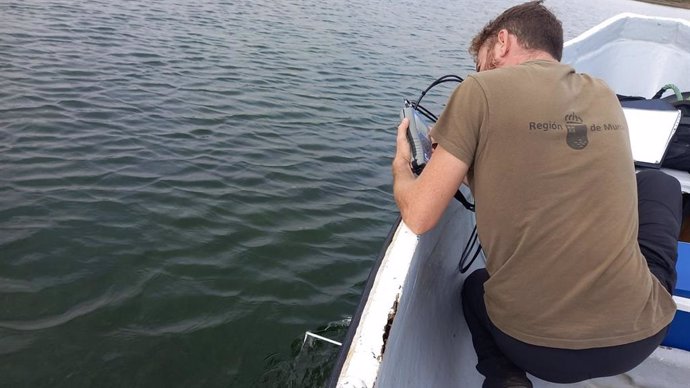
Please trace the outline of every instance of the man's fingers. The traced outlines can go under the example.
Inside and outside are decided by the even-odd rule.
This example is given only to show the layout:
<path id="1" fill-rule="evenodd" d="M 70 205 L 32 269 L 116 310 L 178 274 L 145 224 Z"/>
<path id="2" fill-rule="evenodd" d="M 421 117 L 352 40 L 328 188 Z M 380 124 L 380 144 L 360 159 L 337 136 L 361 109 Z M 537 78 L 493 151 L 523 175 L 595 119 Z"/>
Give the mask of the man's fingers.
<path id="1" fill-rule="evenodd" d="M 409 144 L 407 138 L 407 133 L 409 122 L 409 118 L 404 118 L 401 122 L 398 127 L 397 139 L 396 158 L 405 161 L 405 163 L 409 163 L 410 159 L 410 151 Z"/>
<path id="2" fill-rule="evenodd" d="M 406 130 L 408 127 L 409 123 L 409 119 L 404 117 L 398 127 L 398 135 L 402 134 L 404 135 Z"/>
<path id="3" fill-rule="evenodd" d="M 397 135 L 398 141 L 406 139 L 406 135 L 407 129 L 409 125 L 409 120 L 408 118 L 404 118 L 399 125 Z"/>

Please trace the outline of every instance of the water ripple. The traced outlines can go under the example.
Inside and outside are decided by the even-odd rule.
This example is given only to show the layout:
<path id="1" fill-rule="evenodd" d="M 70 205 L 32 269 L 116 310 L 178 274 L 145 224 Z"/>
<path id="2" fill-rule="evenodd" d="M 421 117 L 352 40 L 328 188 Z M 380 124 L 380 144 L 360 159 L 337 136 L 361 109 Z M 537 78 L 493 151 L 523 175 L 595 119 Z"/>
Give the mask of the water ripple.
<path id="1" fill-rule="evenodd" d="M 32 331 L 53 328 L 67 323 L 75 319 L 92 313 L 102 308 L 110 308 L 126 301 L 140 294 L 146 281 L 153 278 L 156 274 L 150 274 L 147 278 L 141 279 L 135 284 L 124 289 L 115 291 L 109 290 L 103 294 L 85 301 L 80 302 L 70 308 L 66 311 L 59 314 L 28 321 L 16 321 L 0 320 L 0 328 L 21 331 Z"/>
<path id="2" fill-rule="evenodd" d="M 88 386 L 252 386 L 264 372 L 266 359 L 277 361 L 293 339 L 300 341 L 304 331 L 342 318 L 352 313 L 370 266 L 396 214 L 391 193 L 390 166 L 401 99 L 415 97 L 435 77 L 448 73 L 468 74 L 474 67 L 463 47 L 492 10 L 507 7 L 509 0 L 493 0 L 481 6 L 446 0 L 425 5 L 409 0 L 391 7 L 388 1 L 248 1 L 204 0 L 107 1 L 27 0 L 0 2 L 0 325 L 1 385 L 73 387 Z M 553 6 L 563 17 L 569 37 L 596 23 L 590 15 L 610 16 L 622 9 L 669 15 L 679 11 L 622 0 L 583 3 L 553 0 Z M 268 386 L 305 386 L 287 373 L 260 380 Z M 425 98 L 439 110 L 451 89 L 440 89 Z"/>

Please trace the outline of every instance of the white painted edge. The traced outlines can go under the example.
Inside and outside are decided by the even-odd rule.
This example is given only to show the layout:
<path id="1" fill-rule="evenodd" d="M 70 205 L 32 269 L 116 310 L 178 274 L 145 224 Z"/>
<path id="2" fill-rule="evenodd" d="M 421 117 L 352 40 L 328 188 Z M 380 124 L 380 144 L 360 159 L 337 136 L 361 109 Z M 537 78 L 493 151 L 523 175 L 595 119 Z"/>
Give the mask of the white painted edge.
<path id="1" fill-rule="evenodd" d="M 337 388 L 372 388 L 376 380 L 381 361 L 383 345 L 383 338 L 389 315 L 395 302 L 399 300 L 419 239 L 405 224 L 401 222 L 388 247 L 375 278 L 369 297 L 363 310 L 359 325 L 352 340 L 350 347 L 338 379 Z"/>
<path id="2" fill-rule="evenodd" d="M 690 299 L 683 297 L 677 296 L 673 296 L 673 300 L 674 300 L 677 306 L 677 310 L 679 311 L 688 312 L 690 313 Z"/>
<path id="3" fill-rule="evenodd" d="M 574 38 L 568 41 L 563 45 L 566 47 L 580 42 L 590 38 L 590 37 L 614 24 L 620 20 L 627 19 L 642 19 L 660 21 L 675 23 L 680 23 L 690 27 L 690 21 L 683 19 L 642 15 L 633 13 L 621 13 L 610 18 L 600 23 Z"/>

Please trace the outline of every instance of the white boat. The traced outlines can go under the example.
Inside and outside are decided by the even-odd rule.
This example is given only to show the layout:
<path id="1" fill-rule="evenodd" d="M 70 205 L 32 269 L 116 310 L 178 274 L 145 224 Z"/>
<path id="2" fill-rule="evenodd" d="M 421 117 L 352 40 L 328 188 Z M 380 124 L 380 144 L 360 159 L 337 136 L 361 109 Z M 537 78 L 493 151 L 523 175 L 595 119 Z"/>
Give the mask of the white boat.
<path id="1" fill-rule="evenodd" d="M 475 225 L 474 214 L 456 201 L 451 202 L 437 226 L 422 236 L 415 235 L 400 220 L 393 228 L 373 269 L 329 382 L 329 388 L 480 387 L 484 378 L 475 370 L 476 358 L 461 307 L 460 292 L 465 276 L 484 265 L 483 253 L 464 275 L 458 270 L 458 261 Z M 619 94 L 651 97 L 662 86 L 671 83 L 686 91 L 690 91 L 690 22 L 682 20 L 623 14 L 608 20 L 565 44 L 563 62 L 570 64 L 579 72 L 585 72 L 603 79 Z M 591 380 L 564 386 L 577 387 L 690 387 L 690 341 L 686 338 L 688 346 L 671 347 L 661 346 L 649 358 L 636 368 L 622 375 Z M 673 325 L 685 325 L 680 333 L 690 333 L 690 294 L 673 296 L 679 308 Z M 679 275 L 679 285 L 690 282 L 690 249 L 681 249 L 679 260 L 687 265 Z M 668 172 L 680 180 L 683 193 L 690 193 L 690 173 L 670 170 Z M 530 375 L 535 387 L 559 387 L 565 385 L 548 383 Z M 463 186 L 462 192 L 471 199 L 471 193 Z"/>

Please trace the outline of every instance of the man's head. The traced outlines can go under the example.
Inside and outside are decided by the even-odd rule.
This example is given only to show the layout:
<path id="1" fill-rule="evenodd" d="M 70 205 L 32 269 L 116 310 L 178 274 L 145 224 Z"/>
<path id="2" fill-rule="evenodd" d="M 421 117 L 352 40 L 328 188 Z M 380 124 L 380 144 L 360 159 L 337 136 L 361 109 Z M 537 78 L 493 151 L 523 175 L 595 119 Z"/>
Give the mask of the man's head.
<path id="1" fill-rule="evenodd" d="M 529 2 L 509 8 L 495 19 L 486 24 L 480 33 L 474 37 L 469 51 L 473 56 L 477 65 L 477 71 L 488 70 L 506 65 L 515 64 L 526 58 L 540 58 L 549 57 L 560 62 L 563 46 L 563 32 L 561 23 L 554 14 L 542 5 L 543 0 Z"/>

